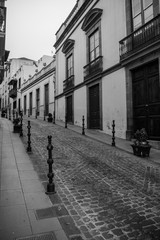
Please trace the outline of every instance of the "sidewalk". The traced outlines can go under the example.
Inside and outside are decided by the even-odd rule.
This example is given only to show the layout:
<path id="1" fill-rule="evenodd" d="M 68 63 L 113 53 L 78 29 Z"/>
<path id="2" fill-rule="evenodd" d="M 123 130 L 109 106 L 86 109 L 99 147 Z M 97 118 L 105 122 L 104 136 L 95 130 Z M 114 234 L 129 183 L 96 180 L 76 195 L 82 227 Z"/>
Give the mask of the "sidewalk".
<path id="1" fill-rule="evenodd" d="M 85 136 L 107 144 L 110 145 L 112 144 L 112 136 L 109 135 L 102 132 L 103 131 L 97 130 L 85 129 Z M 129 153 L 133 154 L 133 151 L 131 145 L 133 142 L 123 139 L 115 137 L 115 142 L 116 148 L 117 148 Z M 154 149 L 156 148 L 151 148 L 150 152 L 150 156 L 147 158 L 147 157 L 144 159 L 149 159 L 148 160 L 157 164 L 160 165 L 160 150 Z M 67 124 L 67 128 L 73 131 L 77 132 L 81 134 L 82 132 L 82 128 L 78 126 L 69 124 Z M 56 124 L 64 127 L 65 125 L 65 123 L 61 121 L 57 121 L 56 119 Z"/>
<path id="2" fill-rule="evenodd" d="M 66 240 L 68 239 L 65 234 L 57 217 L 52 217 L 44 219 L 38 219 L 36 214 L 38 209 L 45 209 L 51 207 L 53 205 L 49 198 L 45 193 L 45 190 L 38 176 L 30 159 L 18 134 L 13 133 L 13 126 L 12 122 L 4 118 L 0 118 L 0 240 L 21 240 L 25 239 L 32 240 L 48 239 L 53 240 Z"/>

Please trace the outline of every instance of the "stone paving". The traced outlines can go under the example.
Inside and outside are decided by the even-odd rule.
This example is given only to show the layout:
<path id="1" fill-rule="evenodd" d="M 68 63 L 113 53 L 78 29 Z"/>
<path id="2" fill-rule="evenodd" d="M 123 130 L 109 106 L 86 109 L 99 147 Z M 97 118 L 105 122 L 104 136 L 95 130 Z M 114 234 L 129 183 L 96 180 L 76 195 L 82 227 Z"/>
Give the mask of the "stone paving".
<path id="1" fill-rule="evenodd" d="M 69 239 L 74 240 L 103 240 L 107 239 L 111 240 L 149 240 L 160 239 L 160 166 L 146 159 L 140 158 L 89 138 L 60 126 L 48 122 L 35 119 L 29 119 L 31 122 L 31 143 L 33 151 L 30 156 L 41 180 L 46 184 L 48 169 L 47 163 L 48 153 L 46 148 L 48 143 L 47 136 L 51 134 L 52 138 L 54 163 L 53 167 L 55 175 L 56 194 L 49 196 L 54 206 L 58 206 L 59 212 L 57 209 L 58 218 Z M 27 117 L 23 122 L 23 142 L 27 147 Z M 61 210 L 66 213 L 60 215 Z"/>

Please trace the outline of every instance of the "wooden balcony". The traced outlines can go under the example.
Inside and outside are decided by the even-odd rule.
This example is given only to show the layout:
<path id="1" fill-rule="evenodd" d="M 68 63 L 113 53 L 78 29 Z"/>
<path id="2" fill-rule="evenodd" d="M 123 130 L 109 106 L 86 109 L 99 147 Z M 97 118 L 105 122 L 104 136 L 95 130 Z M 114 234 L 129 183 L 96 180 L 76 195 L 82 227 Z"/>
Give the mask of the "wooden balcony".
<path id="1" fill-rule="evenodd" d="M 84 81 L 86 81 L 91 78 L 98 74 L 102 73 L 103 67 L 103 60 L 102 62 L 103 57 L 101 56 L 98 57 L 85 66 L 84 67 Z"/>
<path id="2" fill-rule="evenodd" d="M 14 88 L 10 90 L 9 93 L 9 97 L 12 98 L 16 98 L 17 96 L 17 90 L 18 89 Z"/>
<path id="3" fill-rule="evenodd" d="M 124 60 L 133 54 L 137 53 L 140 51 L 144 50 L 157 43 L 160 39 L 160 15 L 158 15 L 153 19 L 151 20 L 123 39 L 119 42 L 120 46 L 120 59 L 121 61 Z"/>
<path id="4" fill-rule="evenodd" d="M 74 87 L 74 75 L 71 75 L 70 77 L 63 81 L 63 90 L 64 92 L 70 90 Z"/>

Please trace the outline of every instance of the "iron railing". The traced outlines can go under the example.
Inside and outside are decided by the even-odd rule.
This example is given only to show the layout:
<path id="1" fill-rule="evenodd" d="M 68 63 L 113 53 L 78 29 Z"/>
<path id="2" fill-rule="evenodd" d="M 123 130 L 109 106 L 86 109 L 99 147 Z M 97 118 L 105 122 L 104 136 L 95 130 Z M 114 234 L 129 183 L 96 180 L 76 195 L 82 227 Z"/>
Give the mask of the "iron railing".
<path id="1" fill-rule="evenodd" d="M 14 98 L 17 97 L 17 89 L 15 88 L 11 89 L 9 92 L 9 96 L 10 98 Z"/>
<path id="2" fill-rule="evenodd" d="M 123 60 L 124 58 L 129 56 L 129 55 L 141 50 L 150 44 L 152 44 L 159 39 L 160 39 L 160 15 L 157 15 L 156 17 L 145 24 L 126 37 L 124 38 L 119 42 L 120 46 L 120 60 Z"/>
<path id="3" fill-rule="evenodd" d="M 74 88 L 74 75 L 71 75 L 71 76 L 67 78 L 67 79 L 63 81 L 63 91 L 65 91 L 70 90 L 73 86 Z"/>
<path id="4" fill-rule="evenodd" d="M 87 80 L 88 78 L 89 77 L 101 72 L 102 72 L 103 69 L 102 62 L 103 57 L 101 56 L 98 57 L 85 66 L 84 67 L 84 80 Z"/>

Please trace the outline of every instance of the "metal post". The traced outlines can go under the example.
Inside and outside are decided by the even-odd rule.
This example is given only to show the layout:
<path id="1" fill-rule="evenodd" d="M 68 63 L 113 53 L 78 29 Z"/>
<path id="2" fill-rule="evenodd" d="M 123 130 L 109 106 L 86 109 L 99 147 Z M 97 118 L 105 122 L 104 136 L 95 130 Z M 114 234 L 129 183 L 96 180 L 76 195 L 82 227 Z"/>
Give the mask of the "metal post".
<path id="1" fill-rule="evenodd" d="M 52 168 L 53 162 L 52 154 L 53 146 L 51 142 L 52 138 L 52 136 L 48 136 L 48 144 L 47 148 L 48 152 L 48 158 L 47 162 L 49 166 L 49 171 L 47 175 L 49 180 L 48 184 L 47 185 L 47 189 L 46 194 L 54 194 L 55 192 L 55 185 L 53 181 L 54 175 Z"/>
<path id="2" fill-rule="evenodd" d="M 28 139 L 28 143 L 27 152 L 31 152 L 32 151 L 31 146 L 31 142 L 30 138 L 31 134 L 30 132 L 31 126 L 30 125 L 30 121 L 28 121 L 28 127 L 27 125 L 28 131 L 28 135 L 27 133 Z"/>
<path id="3" fill-rule="evenodd" d="M 45 109 L 44 111 L 44 122 L 45 120 Z"/>
<path id="4" fill-rule="evenodd" d="M 113 120 L 112 129 L 112 146 L 115 146 L 115 120 Z"/>
<path id="5" fill-rule="evenodd" d="M 11 109 L 9 107 L 9 120 L 11 120 Z"/>
<path id="6" fill-rule="evenodd" d="M 35 117 L 37 120 L 37 109 L 35 109 Z"/>
<path id="7" fill-rule="evenodd" d="M 15 118 L 15 112 L 13 108 L 13 123 Z"/>
<path id="8" fill-rule="evenodd" d="M 28 117 L 30 117 L 30 109 L 28 109 Z"/>
<path id="9" fill-rule="evenodd" d="M 65 115 L 65 128 L 67 128 L 67 115 Z"/>
<path id="10" fill-rule="evenodd" d="M 82 121 L 82 135 L 85 135 L 85 121 L 84 116 L 83 114 Z"/>
<path id="11" fill-rule="evenodd" d="M 53 111 L 53 124 L 55 124 L 55 111 Z"/>
<path id="12" fill-rule="evenodd" d="M 21 122 L 20 129 L 20 137 L 24 136 L 23 135 L 23 126 L 22 128 L 23 124 L 22 121 L 23 123 L 23 112 L 21 110 L 20 114 L 20 118 L 21 116 L 20 121 Z"/>

